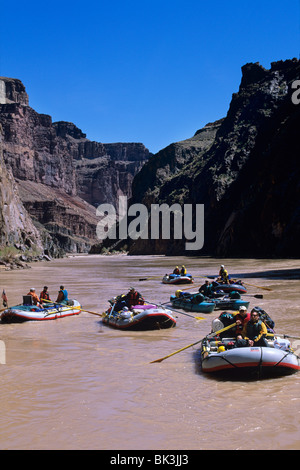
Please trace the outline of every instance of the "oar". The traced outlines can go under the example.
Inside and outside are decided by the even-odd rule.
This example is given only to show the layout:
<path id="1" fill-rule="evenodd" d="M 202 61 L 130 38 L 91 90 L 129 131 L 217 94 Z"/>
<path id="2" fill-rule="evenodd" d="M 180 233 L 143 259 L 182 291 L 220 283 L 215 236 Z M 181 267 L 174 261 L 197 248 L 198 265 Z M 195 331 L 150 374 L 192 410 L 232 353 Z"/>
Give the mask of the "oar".
<path id="1" fill-rule="evenodd" d="M 267 333 L 266 337 L 267 336 L 273 336 L 271 337 L 279 336 L 283 336 L 285 338 L 295 339 L 300 340 L 300 337 L 294 336 L 289 335 L 281 333 Z"/>
<path id="2" fill-rule="evenodd" d="M 140 278 L 139 281 L 143 281 L 157 279 L 162 279 L 163 276 L 156 276 L 152 277 Z"/>
<path id="3" fill-rule="evenodd" d="M 192 318 L 197 320 L 201 320 L 205 318 L 203 317 L 195 317 L 192 315 L 182 312 L 179 311 L 174 309 L 171 307 L 167 305 L 168 308 L 173 311 L 180 314 L 191 317 Z M 148 302 L 156 305 L 162 307 L 167 304 L 170 302 L 167 302 L 163 304 L 155 304 L 157 303 L 146 301 Z"/>
<path id="4" fill-rule="evenodd" d="M 242 294 L 242 296 L 249 296 L 254 297 L 259 299 L 263 299 L 263 295 L 261 294 Z"/>
<path id="5" fill-rule="evenodd" d="M 152 363 L 161 362 L 166 359 L 176 354 L 193 346 L 201 342 L 204 338 L 202 338 L 202 339 L 195 342 L 170 354 L 166 356 L 156 360 L 149 362 Z M 212 336 L 216 336 L 222 332 L 223 332 L 236 326 L 236 323 L 234 323 L 222 329 L 212 333 L 206 336 L 205 338 Z"/>
<path id="6" fill-rule="evenodd" d="M 244 284 L 247 285 L 258 288 L 263 289 L 268 291 L 272 291 L 273 289 L 267 287 L 254 285 L 247 283 L 243 281 Z"/>
<path id="7" fill-rule="evenodd" d="M 103 314 L 95 312 L 85 310 L 80 307 L 76 307 L 74 308 L 79 309 L 83 312 L 89 313 L 95 315 L 102 317 L 103 315 Z"/>
<path id="8" fill-rule="evenodd" d="M 8 309 L 10 307 L 7 307 L 2 309 L 1 308 L 0 313 Z"/>
<path id="9" fill-rule="evenodd" d="M 181 289 L 179 289 L 183 291 L 193 289 L 197 289 L 203 285 L 196 286 L 194 285 L 191 286 L 187 288 Z"/>
<path id="10" fill-rule="evenodd" d="M 64 309 L 63 312 L 64 312 L 76 309 L 80 309 L 80 307 L 69 307 L 71 308 Z M 46 314 L 45 317 L 52 315 L 55 315 L 59 312 L 50 312 Z M 59 305 L 58 303 L 57 305 Z"/>
<path id="11" fill-rule="evenodd" d="M 82 311 L 88 313 L 100 316 L 102 317 L 102 314 L 90 311 L 85 310 L 80 307 L 72 307 L 71 309 L 70 307 L 70 311 L 72 309 L 77 309 Z M 45 302 L 52 303 L 56 305 L 63 306 L 61 307 L 65 307 L 68 305 L 64 304 L 60 304 L 52 301 L 45 300 L 43 299 L 42 303 Z"/>
<path id="12" fill-rule="evenodd" d="M 6 307 L 0 310 L 0 313 L 10 308 L 9 307 L 9 306 Z M 24 304 L 19 304 L 17 305 L 16 306 L 16 307 L 21 306 Z"/>

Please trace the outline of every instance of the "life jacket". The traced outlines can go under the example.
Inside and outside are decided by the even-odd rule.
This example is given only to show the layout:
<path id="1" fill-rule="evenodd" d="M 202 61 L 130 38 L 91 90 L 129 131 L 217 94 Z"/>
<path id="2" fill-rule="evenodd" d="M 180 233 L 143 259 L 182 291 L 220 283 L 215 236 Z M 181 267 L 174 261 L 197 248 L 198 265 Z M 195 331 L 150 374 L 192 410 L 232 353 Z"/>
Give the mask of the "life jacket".
<path id="1" fill-rule="evenodd" d="M 269 329 L 274 329 L 275 325 L 275 323 L 272 319 L 263 309 L 259 307 L 255 307 L 255 311 L 256 309 L 258 311 L 260 320 L 262 320 Z"/>
<path id="2" fill-rule="evenodd" d="M 132 292 L 131 290 L 127 295 L 127 303 L 129 307 L 140 304 L 142 304 L 144 303 L 142 299 L 141 298 L 140 294 L 136 291 Z"/>
<path id="3" fill-rule="evenodd" d="M 234 318 L 236 322 L 236 320 L 240 320 L 241 322 L 241 324 L 236 326 L 236 335 L 238 335 L 242 333 L 243 328 L 245 324 L 249 322 L 250 318 L 250 313 L 248 312 L 246 316 L 247 317 L 241 317 L 243 316 L 239 314 L 241 313 L 237 313 Z"/>
<path id="4" fill-rule="evenodd" d="M 42 291 L 40 295 L 40 299 L 41 301 L 44 300 L 49 300 L 50 302 L 50 297 L 48 292 Z"/>
<path id="5" fill-rule="evenodd" d="M 63 302 L 68 300 L 68 293 L 66 289 L 62 290 L 60 290 L 58 295 L 57 302 Z"/>
<path id="6" fill-rule="evenodd" d="M 251 321 L 248 322 L 246 328 L 246 333 L 248 338 L 252 340 L 253 340 L 260 334 L 262 326 L 262 322 L 263 321 L 259 320 L 258 321 L 254 323 Z"/>
<path id="7" fill-rule="evenodd" d="M 227 270 L 223 269 L 224 270 L 220 270 L 219 275 L 224 283 L 229 283 L 229 278 Z"/>

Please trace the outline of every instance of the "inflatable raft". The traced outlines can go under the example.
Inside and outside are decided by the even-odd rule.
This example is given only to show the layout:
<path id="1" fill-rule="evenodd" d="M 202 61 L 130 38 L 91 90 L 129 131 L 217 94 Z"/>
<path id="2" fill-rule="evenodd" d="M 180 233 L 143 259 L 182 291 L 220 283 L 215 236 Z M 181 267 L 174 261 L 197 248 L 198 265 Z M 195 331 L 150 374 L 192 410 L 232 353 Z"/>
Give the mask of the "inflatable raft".
<path id="1" fill-rule="evenodd" d="M 113 306 L 103 313 L 102 320 L 103 323 L 109 326 L 123 330 L 151 330 L 172 328 L 176 326 L 176 321 L 170 310 L 151 304 L 141 305 L 133 306 L 130 310 L 126 307 L 119 311 L 114 311 Z"/>
<path id="2" fill-rule="evenodd" d="M 240 298 L 233 298 L 229 296 L 225 296 L 221 298 L 213 299 L 215 303 L 215 310 L 239 310 L 240 306 L 244 306 L 248 309 L 250 302 L 242 299 Z"/>
<path id="3" fill-rule="evenodd" d="M 163 277 L 162 282 L 165 284 L 192 284 L 194 281 L 192 275 L 188 274 L 184 275 L 176 274 L 167 274 Z"/>
<path id="4" fill-rule="evenodd" d="M 81 306 L 77 300 L 68 300 L 66 305 L 53 303 L 48 304 L 42 308 L 34 305 L 26 304 L 14 306 L 7 309 L 1 314 L 1 323 L 19 323 L 29 321 L 36 321 L 51 320 L 79 314 L 81 310 Z"/>
<path id="5" fill-rule="evenodd" d="M 225 293 L 229 293 L 235 291 L 241 294 L 246 293 L 247 293 L 247 289 L 246 288 L 242 283 L 242 281 L 237 281 L 226 284 L 227 283 L 219 283 L 213 280 L 212 285 L 214 291 L 219 292 L 217 291 L 222 291 Z"/>
<path id="6" fill-rule="evenodd" d="M 176 291 L 180 294 L 170 296 L 170 300 L 174 308 L 181 308 L 185 310 L 193 312 L 206 313 L 210 313 L 215 310 L 238 310 L 242 306 L 248 307 L 250 302 L 243 300 L 240 298 L 233 298 L 229 295 L 230 296 L 224 296 L 221 298 L 211 298 L 205 297 L 199 293 L 184 293 L 180 291 Z"/>
<path id="7" fill-rule="evenodd" d="M 291 374 L 300 370 L 300 359 L 292 350 L 289 341 L 276 335 L 273 340 L 268 340 L 269 347 L 235 347 L 235 338 L 222 338 L 221 342 L 219 337 L 215 337 L 205 338 L 201 344 L 201 368 L 204 373 L 235 376 L 240 377 L 245 375 L 249 378 L 255 378 L 272 377 Z"/>

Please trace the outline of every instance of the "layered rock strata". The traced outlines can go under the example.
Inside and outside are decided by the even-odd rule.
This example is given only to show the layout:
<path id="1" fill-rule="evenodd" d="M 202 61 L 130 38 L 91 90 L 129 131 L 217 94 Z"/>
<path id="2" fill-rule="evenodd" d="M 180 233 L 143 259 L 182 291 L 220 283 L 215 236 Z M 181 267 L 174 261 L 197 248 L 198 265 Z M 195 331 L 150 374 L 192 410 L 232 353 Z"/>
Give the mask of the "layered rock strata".
<path id="1" fill-rule="evenodd" d="M 65 251 L 79 252 L 87 251 L 96 240 L 96 226 L 99 220 L 96 214 L 96 207 L 104 202 L 116 205 L 118 195 L 131 196 L 132 179 L 149 157 L 149 152 L 141 143 L 124 143 L 106 144 L 90 141 L 83 132 L 72 123 L 64 122 L 53 123 L 50 115 L 40 114 L 29 106 L 29 100 L 24 86 L 20 80 L 0 77 L 0 125 L 2 125 L 2 156 L 6 167 L 10 172 L 12 180 L 16 182 L 15 191 L 19 190 L 20 198 L 42 238 L 47 252 L 53 256 L 59 256 Z"/>
<path id="2" fill-rule="evenodd" d="M 174 202 L 205 205 L 205 228 L 204 246 L 201 251 L 186 251 L 185 240 L 141 239 L 124 241 L 130 248 L 130 254 L 145 254 L 152 253 L 174 255 L 180 254 L 191 255 L 208 254 L 218 256 L 300 257 L 299 239 L 300 235 L 299 199 L 299 144 L 298 131 L 300 123 L 300 106 L 292 102 L 293 84 L 300 79 L 300 62 L 296 59 L 272 63 L 270 69 L 266 69 L 258 63 L 250 63 L 242 67 L 242 78 L 238 92 L 233 94 L 227 115 L 224 119 L 202 129 L 184 143 L 173 144 L 152 157 L 134 178 L 132 202 L 141 202 L 149 207 L 154 202 L 171 206 Z M 205 149 L 195 147 L 194 142 L 197 136 L 203 136 L 209 130 L 212 137 Z"/>

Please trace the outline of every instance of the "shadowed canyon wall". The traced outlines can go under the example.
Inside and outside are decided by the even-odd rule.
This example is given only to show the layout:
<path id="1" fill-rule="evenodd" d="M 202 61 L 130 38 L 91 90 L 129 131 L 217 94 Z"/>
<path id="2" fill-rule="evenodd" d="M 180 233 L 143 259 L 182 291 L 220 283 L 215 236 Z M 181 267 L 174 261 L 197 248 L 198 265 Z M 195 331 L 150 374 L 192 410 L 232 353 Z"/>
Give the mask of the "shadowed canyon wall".
<path id="1" fill-rule="evenodd" d="M 300 107 L 292 102 L 293 83 L 300 78 L 300 65 L 297 59 L 274 62 L 268 71 L 258 63 L 250 63 L 242 67 L 242 77 L 239 89 L 233 96 L 226 117 L 201 129 L 190 139 L 170 145 L 150 158 L 133 180 L 133 191 L 132 202 L 145 204 L 149 208 L 154 202 L 158 204 L 203 204 L 205 213 L 204 226 L 204 247 L 199 251 L 185 251 L 185 240 L 144 239 L 120 241 L 119 248 L 125 244 L 131 254 L 147 254 L 152 253 L 174 255 L 178 254 L 250 257 L 299 257 L 300 219 L 300 182 L 299 147 Z M 110 241 L 106 240 L 103 245 L 109 247 Z M 98 244 L 97 251 L 102 250 Z"/>

